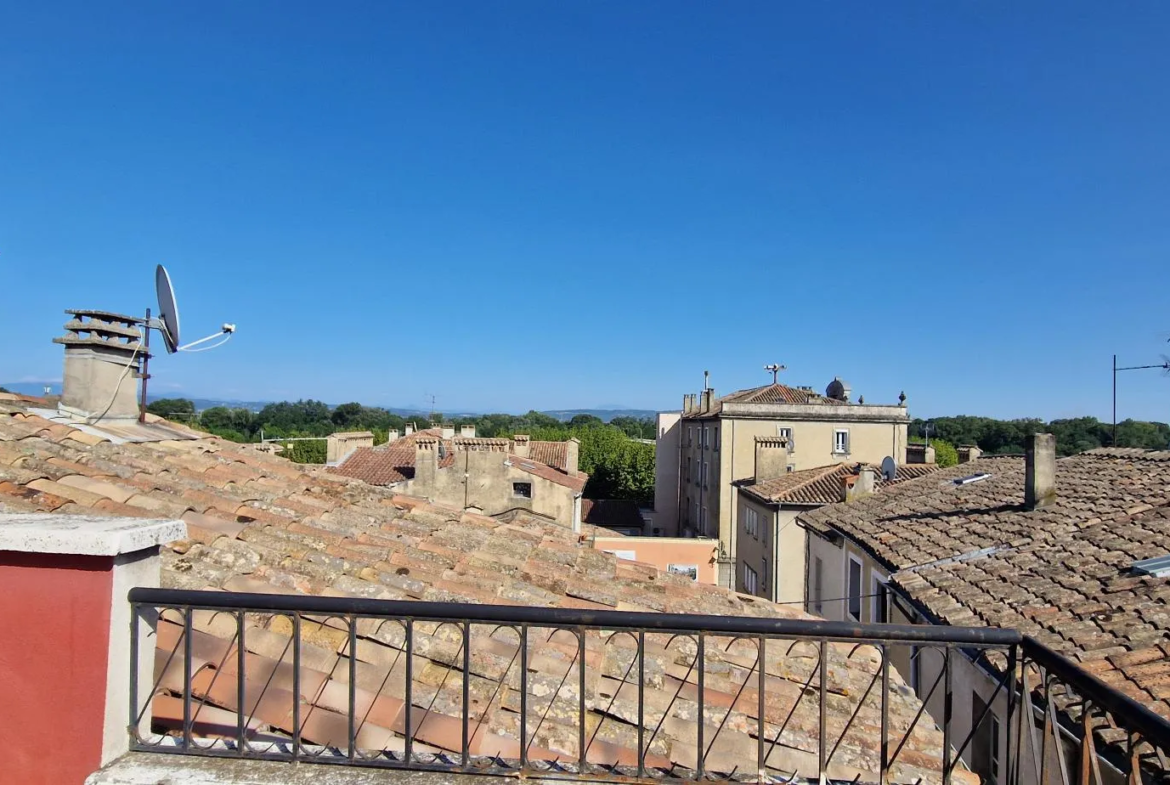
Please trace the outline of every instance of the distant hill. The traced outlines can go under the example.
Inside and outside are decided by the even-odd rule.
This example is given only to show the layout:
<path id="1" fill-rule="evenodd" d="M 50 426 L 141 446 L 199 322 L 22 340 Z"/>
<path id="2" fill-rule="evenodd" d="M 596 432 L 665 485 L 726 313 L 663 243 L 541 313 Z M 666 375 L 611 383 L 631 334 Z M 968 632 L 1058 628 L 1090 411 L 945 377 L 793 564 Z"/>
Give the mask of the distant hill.
<path id="1" fill-rule="evenodd" d="M 578 414 L 593 415 L 606 422 L 618 417 L 628 417 L 638 419 L 653 419 L 657 412 L 653 410 L 634 409 L 615 407 L 602 407 L 593 409 L 552 410 L 541 412 L 563 421 L 568 421 Z M 149 401 L 171 398 L 186 398 L 192 401 L 197 411 L 201 412 L 209 408 L 224 407 L 258 412 L 266 405 L 274 401 L 248 401 L 233 399 L 205 398 L 191 398 L 180 393 L 148 394 Z M 0 386 L 15 393 L 34 396 L 43 396 L 46 383 L 34 382 L 0 382 Z M 406 418 L 426 418 L 429 412 L 421 407 L 391 407 L 385 407 L 390 413 Z M 449 420 L 482 416 L 486 412 L 455 412 L 445 411 L 444 416 Z M 51 389 L 50 394 L 57 395 L 61 394 L 61 382 L 48 383 Z"/>
<path id="2" fill-rule="evenodd" d="M 654 419 L 658 412 L 654 410 L 632 409 L 602 409 L 547 410 L 541 413 L 557 418 L 562 421 L 568 421 L 577 415 L 583 414 L 595 416 L 607 423 L 617 417 L 627 417 L 637 419 Z"/>

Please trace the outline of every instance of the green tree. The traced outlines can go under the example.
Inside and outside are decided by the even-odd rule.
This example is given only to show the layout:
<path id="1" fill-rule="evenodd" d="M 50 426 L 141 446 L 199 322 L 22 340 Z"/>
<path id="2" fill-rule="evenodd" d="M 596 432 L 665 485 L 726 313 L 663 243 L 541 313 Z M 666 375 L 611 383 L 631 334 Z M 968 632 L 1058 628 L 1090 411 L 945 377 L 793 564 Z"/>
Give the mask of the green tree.
<path id="1" fill-rule="evenodd" d="M 191 400 L 181 398 L 157 399 L 147 405 L 148 412 L 167 419 L 172 419 L 187 422 L 193 419 L 196 412 L 194 404 Z"/>
<path id="2" fill-rule="evenodd" d="M 570 428 L 587 428 L 603 426 L 605 423 L 598 416 L 582 413 L 574 416 L 568 423 Z"/>

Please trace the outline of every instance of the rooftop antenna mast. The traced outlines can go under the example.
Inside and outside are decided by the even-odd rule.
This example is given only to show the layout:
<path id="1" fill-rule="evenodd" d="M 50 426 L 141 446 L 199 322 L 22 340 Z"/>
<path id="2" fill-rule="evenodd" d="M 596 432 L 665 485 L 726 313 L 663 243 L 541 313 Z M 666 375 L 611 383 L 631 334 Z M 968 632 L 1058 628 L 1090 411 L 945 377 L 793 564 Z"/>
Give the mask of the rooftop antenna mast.
<path id="1" fill-rule="evenodd" d="M 710 389 L 709 381 L 710 373 L 707 369 L 704 372 L 704 382 L 703 391 Z"/>
<path id="2" fill-rule="evenodd" d="M 786 370 L 786 366 L 784 365 L 774 363 L 769 365 L 764 366 L 764 370 L 772 373 L 773 377 L 773 385 L 777 384 L 778 373 Z"/>
<path id="3" fill-rule="evenodd" d="M 428 420 L 433 423 L 434 420 L 436 403 L 437 396 L 433 394 L 429 394 L 430 401 L 431 405 Z"/>
<path id="4" fill-rule="evenodd" d="M 1117 375 L 1119 371 L 1125 371 L 1149 369 L 1161 369 L 1170 374 L 1170 357 L 1161 354 L 1162 363 L 1156 364 L 1122 367 L 1117 366 L 1117 355 L 1113 354 L 1112 390 L 1112 428 L 1111 447 L 1117 447 Z"/>
<path id="5" fill-rule="evenodd" d="M 148 371 L 150 354 L 150 330 L 157 330 L 161 335 L 168 353 L 172 354 L 182 351 L 204 351 L 219 347 L 228 341 L 237 328 L 234 324 L 224 323 L 218 332 L 185 345 L 180 345 L 180 330 L 179 313 L 173 286 L 166 268 L 161 264 L 156 267 L 156 294 L 158 305 L 158 318 L 152 318 L 151 308 L 146 308 L 146 317 L 143 323 L 144 345 L 140 376 L 142 380 L 140 406 L 139 422 L 145 422 L 147 402 L 147 387 L 150 376 Z M 197 345 L 205 343 L 223 335 L 222 340 L 218 343 L 202 349 L 192 349 Z"/>

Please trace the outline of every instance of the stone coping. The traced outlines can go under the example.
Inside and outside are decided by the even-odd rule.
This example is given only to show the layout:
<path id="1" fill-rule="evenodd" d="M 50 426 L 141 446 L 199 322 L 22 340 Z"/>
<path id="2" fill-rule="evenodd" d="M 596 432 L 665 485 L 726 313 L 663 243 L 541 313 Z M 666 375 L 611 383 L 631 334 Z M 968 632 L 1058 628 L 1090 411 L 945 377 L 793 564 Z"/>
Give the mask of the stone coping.
<path id="1" fill-rule="evenodd" d="M 30 513 L 26 514 L 0 514 L 0 551 L 99 556 L 114 556 L 131 553 L 186 538 L 186 524 L 180 520 L 166 520 Z"/>

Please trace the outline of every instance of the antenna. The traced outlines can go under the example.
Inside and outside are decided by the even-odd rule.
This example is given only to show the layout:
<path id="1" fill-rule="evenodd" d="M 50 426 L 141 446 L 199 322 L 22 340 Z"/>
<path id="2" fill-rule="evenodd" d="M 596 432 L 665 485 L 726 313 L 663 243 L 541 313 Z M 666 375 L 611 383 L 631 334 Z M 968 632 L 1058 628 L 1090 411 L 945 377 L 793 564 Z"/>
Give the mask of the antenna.
<path id="1" fill-rule="evenodd" d="M 764 370 L 772 373 L 773 377 L 773 385 L 777 384 L 777 377 L 779 372 L 787 370 L 785 365 L 772 363 L 774 364 L 764 365 Z"/>
<path id="2" fill-rule="evenodd" d="M 430 422 L 434 422 L 435 408 L 437 396 L 433 394 L 429 394 L 424 397 L 429 397 L 431 405 L 428 420 Z"/>
<path id="3" fill-rule="evenodd" d="M 884 481 L 891 481 L 895 480 L 897 465 L 895 460 L 892 456 L 888 456 L 882 459 L 880 466 L 881 473 Z"/>
<path id="4" fill-rule="evenodd" d="M 143 323 L 144 341 L 144 349 L 140 377 L 142 381 L 139 422 L 145 422 L 147 402 L 147 384 L 150 377 L 148 370 L 150 354 L 149 350 L 150 332 L 153 328 L 161 334 L 168 353 L 172 354 L 182 351 L 204 351 L 216 348 L 229 340 L 236 329 L 235 324 L 224 323 L 218 332 L 185 345 L 180 345 L 180 328 L 179 313 L 173 286 L 168 272 L 162 264 L 156 266 L 155 282 L 158 307 L 158 318 L 152 318 L 150 308 L 146 309 L 146 318 Z M 197 350 L 191 348 L 214 339 L 221 335 L 225 337 L 219 343 Z"/>
<path id="5" fill-rule="evenodd" d="M 704 384 L 703 391 L 710 389 L 709 382 L 710 372 L 706 370 L 704 372 Z"/>

